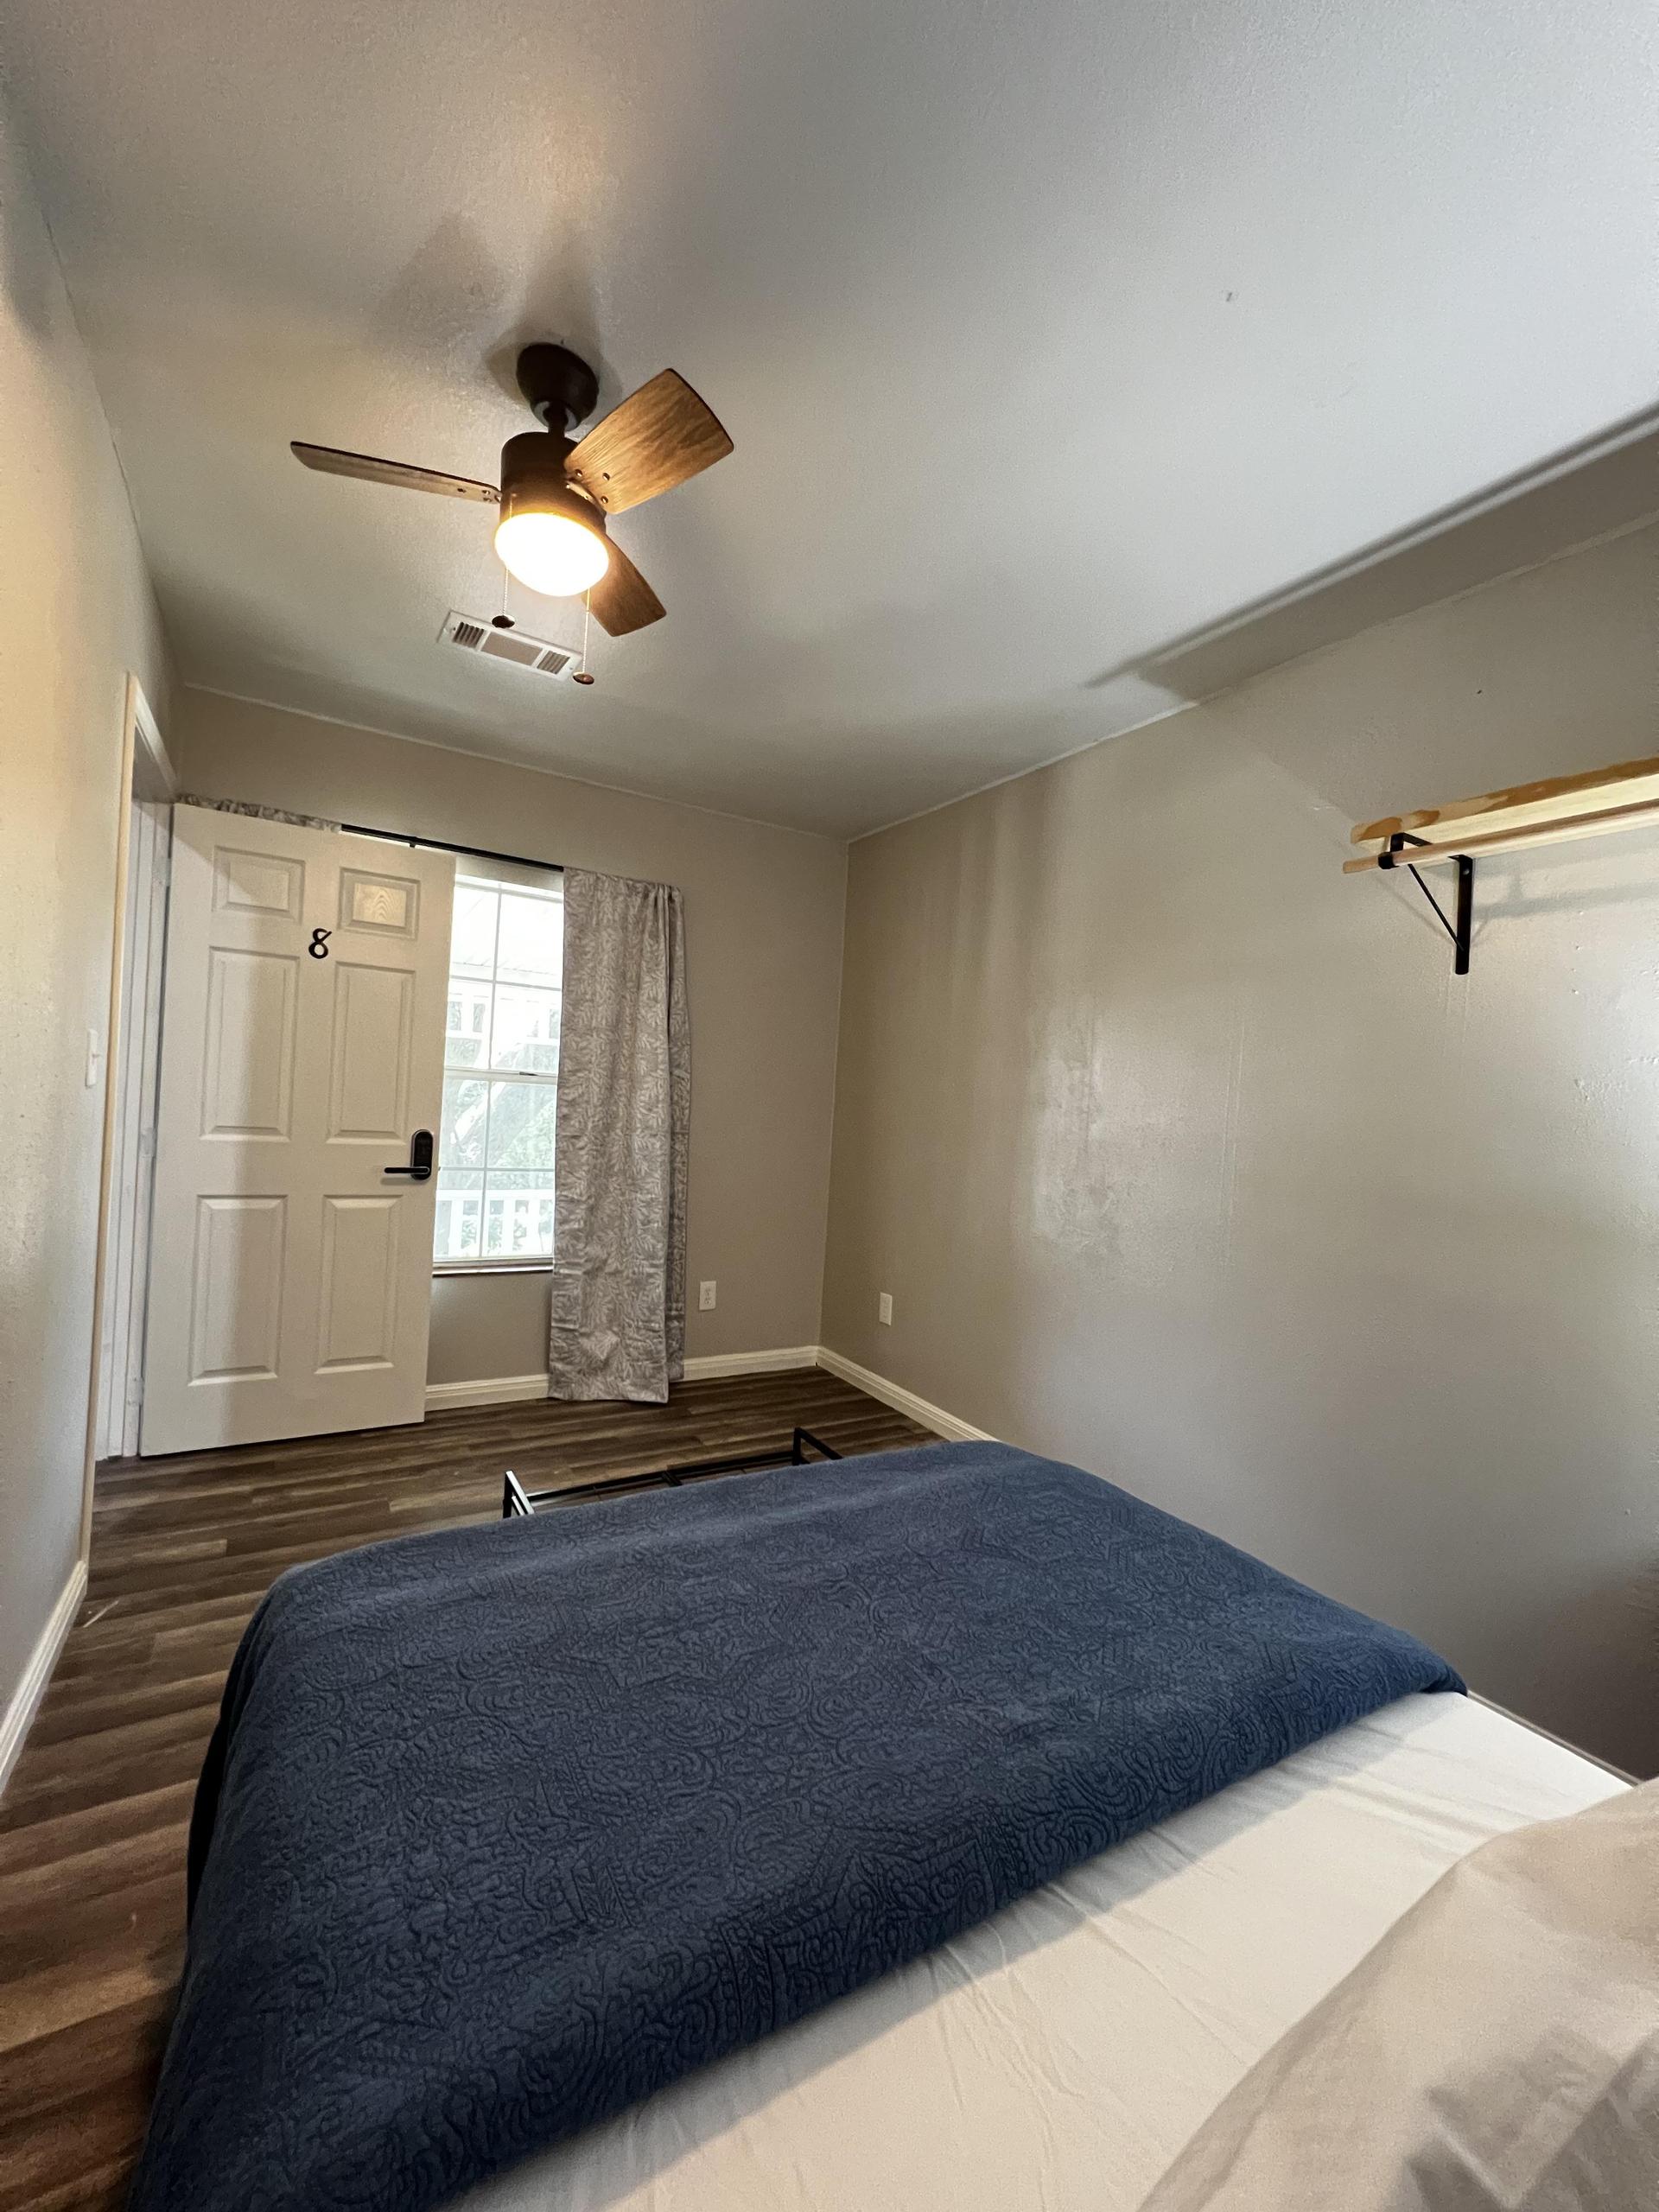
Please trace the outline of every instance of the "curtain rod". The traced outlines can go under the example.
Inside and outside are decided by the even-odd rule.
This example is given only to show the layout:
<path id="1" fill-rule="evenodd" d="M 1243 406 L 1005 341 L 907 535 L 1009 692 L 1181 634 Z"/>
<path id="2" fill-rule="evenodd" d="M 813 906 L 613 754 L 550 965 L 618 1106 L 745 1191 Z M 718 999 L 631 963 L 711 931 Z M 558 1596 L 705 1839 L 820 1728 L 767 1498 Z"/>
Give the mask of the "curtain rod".
<path id="1" fill-rule="evenodd" d="M 339 826 L 341 832 L 448 853 L 465 857 L 475 857 L 550 873 L 564 873 L 563 864 L 494 850 L 473 844 L 464 844 L 342 822 Z"/>

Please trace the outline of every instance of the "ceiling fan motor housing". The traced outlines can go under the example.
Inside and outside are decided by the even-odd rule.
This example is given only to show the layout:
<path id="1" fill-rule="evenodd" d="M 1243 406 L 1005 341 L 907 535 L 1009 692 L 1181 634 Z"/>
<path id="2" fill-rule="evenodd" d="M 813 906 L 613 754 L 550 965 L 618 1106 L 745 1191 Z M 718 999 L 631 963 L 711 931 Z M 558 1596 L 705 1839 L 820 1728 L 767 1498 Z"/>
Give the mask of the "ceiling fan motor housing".
<path id="1" fill-rule="evenodd" d="M 598 398 L 598 380 L 590 365 L 569 349 L 555 343 L 539 341 L 523 349 L 517 359 L 516 374 L 519 390 L 539 422 L 554 433 L 572 429 L 593 412 Z"/>
<path id="2" fill-rule="evenodd" d="M 604 512 L 571 485 L 565 474 L 565 457 L 573 448 L 569 437 L 538 431 L 521 433 L 505 442 L 500 455 L 500 520 L 505 521 L 519 512 L 563 513 L 603 537 L 607 529 Z"/>

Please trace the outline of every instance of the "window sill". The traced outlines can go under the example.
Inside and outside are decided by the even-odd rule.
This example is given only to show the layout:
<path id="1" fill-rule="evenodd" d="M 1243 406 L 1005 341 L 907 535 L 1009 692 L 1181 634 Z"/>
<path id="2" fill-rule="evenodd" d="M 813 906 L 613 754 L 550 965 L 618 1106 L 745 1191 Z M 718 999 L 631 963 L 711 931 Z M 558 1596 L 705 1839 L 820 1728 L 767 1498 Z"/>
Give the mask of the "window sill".
<path id="1" fill-rule="evenodd" d="M 552 1273 L 554 1262 L 546 1259 L 517 1261 L 509 1259 L 479 1262 L 461 1262 L 435 1263 L 432 1272 L 435 1278 L 448 1276 L 493 1276 Z"/>

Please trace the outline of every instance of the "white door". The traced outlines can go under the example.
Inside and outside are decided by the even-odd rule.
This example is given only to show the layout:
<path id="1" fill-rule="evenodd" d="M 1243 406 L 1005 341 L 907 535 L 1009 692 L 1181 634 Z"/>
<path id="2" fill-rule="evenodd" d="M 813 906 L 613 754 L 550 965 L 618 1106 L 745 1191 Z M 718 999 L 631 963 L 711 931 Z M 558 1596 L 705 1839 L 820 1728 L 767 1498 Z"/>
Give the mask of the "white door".
<path id="1" fill-rule="evenodd" d="M 141 1452 L 149 1454 L 420 1421 L 423 1416 L 436 1179 L 407 1174 L 417 1132 L 435 1145 L 440 1121 L 453 870 L 450 856 L 183 804 L 175 807 Z"/>

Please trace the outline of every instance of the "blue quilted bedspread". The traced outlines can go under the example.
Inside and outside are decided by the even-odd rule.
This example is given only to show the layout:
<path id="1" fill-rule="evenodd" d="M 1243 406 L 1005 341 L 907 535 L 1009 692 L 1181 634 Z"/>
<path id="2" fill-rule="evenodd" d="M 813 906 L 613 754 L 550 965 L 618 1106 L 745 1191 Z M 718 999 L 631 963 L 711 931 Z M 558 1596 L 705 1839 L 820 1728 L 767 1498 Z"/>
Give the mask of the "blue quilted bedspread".
<path id="1" fill-rule="evenodd" d="M 1077 1862 L 1410 1691 L 1462 1688 L 1433 1652 L 1082 1471 L 990 1445 L 944 1446 L 633 1497 L 353 1551 L 281 1578 L 243 1639 L 200 1788 L 192 1840 L 193 1913 L 185 1982 L 131 2203 L 134 2212 L 417 2212 L 933 1947 Z"/>

